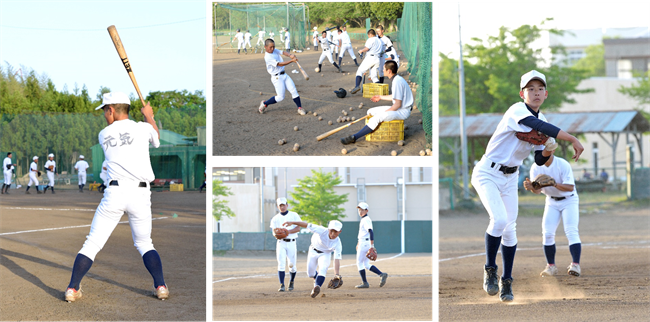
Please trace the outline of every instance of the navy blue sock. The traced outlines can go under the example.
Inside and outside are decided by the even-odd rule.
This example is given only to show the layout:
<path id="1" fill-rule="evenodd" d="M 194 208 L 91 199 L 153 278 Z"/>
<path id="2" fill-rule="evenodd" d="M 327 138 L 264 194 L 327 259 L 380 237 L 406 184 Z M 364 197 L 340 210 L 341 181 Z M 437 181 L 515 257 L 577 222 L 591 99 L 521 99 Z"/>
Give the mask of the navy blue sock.
<path id="1" fill-rule="evenodd" d="M 325 280 L 325 277 L 323 276 L 318 276 L 316 280 L 316 284 L 319 286 L 322 286 Z"/>
<path id="2" fill-rule="evenodd" d="M 318 273 L 315 273 L 314 278 L 313 276 L 314 280 L 315 282 L 318 276 Z"/>
<path id="3" fill-rule="evenodd" d="M 366 272 L 364 268 L 363 270 L 359 270 L 359 273 L 362 279 L 363 283 L 367 283 Z"/>
<path id="4" fill-rule="evenodd" d="M 337 63 L 335 61 L 333 64 L 334 67 L 339 68 L 340 68 L 339 65 L 335 64 Z"/>
<path id="5" fill-rule="evenodd" d="M 357 66 L 358 64 L 356 57 L 355 59 L 354 57 L 354 61 Z"/>
<path id="6" fill-rule="evenodd" d="M 517 245 L 510 247 L 503 245 L 502 244 L 501 249 L 503 264 L 503 273 L 502 278 L 505 279 L 513 277 L 511 276 Z"/>
<path id="7" fill-rule="evenodd" d="M 360 76 L 356 76 L 355 85 L 356 83 L 355 87 L 359 87 L 360 84 L 362 80 L 362 77 Z"/>
<path id="8" fill-rule="evenodd" d="M 293 98 L 294 103 L 295 103 L 298 108 L 301 108 L 301 102 L 300 97 L 295 97 L 297 98 Z"/>
<path id="9" fill-rule="evenodd" d="M 339 65 L 340 65 L 342 61 L 342 57 L 339 57 L 338 59 Z"/>
<path id="10" fill-rule="evenodd" d="M 281 284 L 284 284 L 285 276 L 285 271 L 278 271 L 279 280 Z"/>
<path id="11" fill-rule="evenodd" d="M 544 251 L 546 258 L 548 264 L 555 264 L 556 245 L 554 244 L 552 245 L 544 245 Z"/>
<path id="12" fill-rule="evenodd" d="M 143 255 L 142 258 L 145 266 L 153 278 L 154 282 L 154 288 L 165 285 L 165 282 L 163 276 L 163 272 L 162 263 L 159 255 L 156 250 L 150 250 Z"/>
<path id="13" fill-rule="evenodd" d="M 297 272 L 291 272 L 290 274 L 291 276 L 291 280 L 289 281 L 293 282 L 295 278 Z"/>
<path id="14" fill-rule="evenodd" d="M 354 135 L 355 139 L 359 139 L 368 134 L 372 132 L 374 130 L 370 129 L 366 124 L 360 131 L 355 134 Z"/>
<path id="15" fill-rule="evenodd" d="M 489 235 L 486 231 L 485 236 L 486 261 L 485 266 L 490 267 L 497 267 L 496 262 L 496 257 L 499 247 L 501 241 L 501 237 L 496 237 Z"/>
<path id="16" fill-rule="evenodd" d="M 574 263 L 578 263 L 580 262 L 581 250 L 581 243 L 577 243 L 569 246 L 571 255 L 572 255 L 572 259 Z"/>
<path id="17" fill-rule="evenodd" d="M 372 265 L 369 270 L 374 273 L 378 275 L 381 275 L 382 273 L 376 266 Z"/>
<path id="18" fill-rule="evenodd" d="M 277 103 L 275 99 L 275 96 L 272 97 L 263 103 L 266 105 L 266 106 Z"/>
<path id="19" fill-rule="evenodd" d="M 322 64 L 319 64 L 318 67 L 320 71 L 322 68 Z"/>
<path id="20" fill-rule="evenodd" d="M 240 54 L 240 50 L 238 48 L 238 54 Z"/>
<path id="21" fill-rule="evenodd" d="M 93 263 L 91 259 L 84 255 L 79 253 L 76 257 L 73 266 L 72 274 L 70 282 L 67 288 L 73 288 L 78 291 L 80 288 L 80 282 L 81 280 L 89 270 Z"/>
<path id="22" fill-rule="evenodd" d="M 30 191 L 29 190 L 31 187 L 32 186 L 27 186 L 27 187 L 26 191 Z"/>

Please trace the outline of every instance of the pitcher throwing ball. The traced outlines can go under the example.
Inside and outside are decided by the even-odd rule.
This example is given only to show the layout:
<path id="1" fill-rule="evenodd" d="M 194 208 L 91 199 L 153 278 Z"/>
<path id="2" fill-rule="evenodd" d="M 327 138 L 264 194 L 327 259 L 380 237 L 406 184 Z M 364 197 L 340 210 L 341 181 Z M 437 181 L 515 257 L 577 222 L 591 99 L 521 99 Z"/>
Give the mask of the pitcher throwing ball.
<path id="1" fill-rule="evenodd" d="M 153 278 L 154 295 L 161 300 L 169 298 L 169 291 L 164 280 L 161 260 L 153 245 L 151 237 L 152 224 L 150 183 L 155 179 L 149 156 L 149 146 L 159 147 L 159 132 L 155 122 L 152 108 L 148 103 L 141 109 L 145 122 L 134 122 L 128 118 L 130 100 L 126 94 L 117 92 L 103 94 L 103 104 L 95 109 L 102 109 L 108 126 L 99 133 L 99 142 L 103 149 L 107 163 L 108 185 L 94 215 L 89 234 L 74 262 L 71 279 L 65 294 L 65 301 L 73 302 L 82 297 L 80 282 L 92 265 L 98 252 L 102 249 L 124 213 L 128 214 L 134 244 L 141 256 L 145 266 Z"/>
<path id="2" fill-rule="evenodd" d="M 269 105 L 281 102 L 285 97 L 285 91 L 289 91 L 291 94 L 294 102 L 298 108 L 298 112 L 301 116 L 307 114 L 302 108 L 300 98 L 298 92 L 292 79 L 285 72 L 285 66 L 298 61 L 295 55 L 288 52 L 275 49 L 275 42 L 268 38 L 265 42 L 265 58 L 264 56 L 267 71 L 271 76 L 271 80 L 277 94 L 266 101 L 262 101 L 258 109 L 259 113 L 262 115 Z M 291 60 L 284 62 L 281 56 L 282 55 L 292 58 Z"/>

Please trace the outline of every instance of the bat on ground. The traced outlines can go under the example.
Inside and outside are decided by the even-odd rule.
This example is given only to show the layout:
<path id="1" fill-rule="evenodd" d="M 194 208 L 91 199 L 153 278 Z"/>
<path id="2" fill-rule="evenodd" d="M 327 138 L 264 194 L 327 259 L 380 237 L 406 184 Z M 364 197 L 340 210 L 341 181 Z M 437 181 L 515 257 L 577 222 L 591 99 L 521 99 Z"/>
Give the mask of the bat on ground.
<path id="1" fill-rule="evenodd" d="M 114 44 L 120 58 L 134 86 L 143 106 L 145 105 L 145 102 L 133 72 L 125 50 L 118 33 L 114 25 L 112 25 L 107 28 L 110 36 Z"/>
<path id="2" fill-rule="evenodd" d="M 369 115 L 367 115 L 354 121 L 345 125 L 327 132 L 318 136 L 317 137 L 318 142 L 319 141 L 336 133 L 350 126 L 351 125 L 367 118 L 371 116 Z"/>
<path id="3" fill-rule="evenodd" d="M 296 61 L 296 63 L 305 79 L 305 80 L 309 80 L 309 77 L 299 63 L 299 62 Z"/>

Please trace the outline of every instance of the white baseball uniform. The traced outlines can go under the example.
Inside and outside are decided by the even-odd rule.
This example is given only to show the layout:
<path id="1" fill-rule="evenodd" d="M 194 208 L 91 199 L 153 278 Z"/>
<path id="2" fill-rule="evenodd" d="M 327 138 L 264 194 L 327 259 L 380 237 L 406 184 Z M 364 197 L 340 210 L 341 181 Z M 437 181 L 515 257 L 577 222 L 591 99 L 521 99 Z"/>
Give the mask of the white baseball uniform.
<path id="1" fill-rule="evenodd" d="M 3 163 L 4 184 L 9 185 L 11 185 L 11 181 L 13 173 L 12 170 L 15 168 L 13 167 L 11 158 L 7 157 L 3 160 Z"/>
<path id="2" fill-rule="evenodd" d="M 318 64 L 321 64 L 324 60 L 326 57 L 329 61 L 329 62 L 333 64 L 334 62 L 332 55 L 332 51 L 330 50 L 330 46 L 328 46 L 328 41 L 326 38 L 320 37 L 319 36 L 318 40 L 321 44 L 322 52 L 318 62 Z"/>
<path id="3" fill-rule="evenodd" d="M 49 181 L 48 186 L 52 187 L 54 186 L 55 178 L 56 166 L 56 162 L 53 160 L 49 160 L 48 158 L 48 160 L 45 164 L 46 173 Z M 50 166 L 53 166 L 52 170 L 49 169 Z"/>
<path id="4" fill-rule="evenodd" d="M 393 105 L 395 102 L 395 98 L 402 101 L 401 107 L 396 111 L 385 111 L 392 106 L 382 106 L 371 108 L 368 110 L 367 114 L 372 115 L 367 124 L 366 124 L 369 128 L 374 130 L 382 122 L 386 122 L 394 120 L 406 120 L 410 115 L 414 101 L 412 92 L 407 82 L 400 75 L 394 75 L 392 83 L 392 89 Z"/>
<path id="5" fill-rule="evenodd" d="M 284 31 L 283 29 L 279 31 L 279 34 L 281 42 L 283 43 L 285 42 Z"/>
<path id="6" fill-rule="evenodd" d="M 335 30 L 332 34 L 332 42 L 336 45 L 333 45 L 334 49 L 334 53 L 338 54 L 339 53 L 340 41 L 340 35 L 337 33 L 339 32 Z"/>
<path id="7" fill-rule="evenodd" d="M 275 49 L 273 53 L 265 52 L 265 60 L 267 71 L 271 76 L 272 83 L 275 88 L 276 94 L 275 98 L 276 102 L 280 102 L 284 99 L 285 91 L 288 90 L 294 99 L 299 96 L 299 95 L 294 83 L 290 77 L 285 72 L 284 66 L 279 67 L 277 63 L 283 62 L 282 55 L 282 51 Z"/>
<path id="8" fill-rule="evenodd" d="M 352 45 L 351 40 L 348 33 L 343 31 L 339 37 L 341 40 L 340 58 L 344 57 L 346 51 L 347 52 L 348 52 L 350 56 L 353 60 L 356 59 L 356 56 L 353 49 L 352 50 Z"/>
<path id="9" fill-rule="evenodd" d="M 333 38 L 333 33 L 329 30 L 327 30 L 326 33 L 326 38 L 330 43 L 329 42 L 330 51 L 333 52 L 334 52 L 334 48 L 335 46 Z"/>
<path id="10" fill-rule="evenodd" d="M 386 36 L 380 37 L 378 36 L 380 40 L 381 40 L 383 45 L 382 47 L 382 51 L 380 55 L 380 61 L 378 69 L 378 74 L 379 78 L 384 76 L 383 69 L 385 63 L 386 53 L 390 51 L 389 48 L 393 49 L 392 48 L 392 44 L 391 40 L 387 37 Z"/>
<path id="11" fill-rule="evenodd" d="M 102 164 L 102 168 L 100 174 L 100 178 L 104 184 L 105 185 L 109 184 L 108 183 L 107 162 L 108 163 L 105 159 Z"/>
<path id="12" fill-rule="evenodd" d="M 269 38 L 273 40 L 274 40 L 275 33 L 271 31 L 269 34 Z"/>
<path id="13" fill-rule="evenodd" d="M 290 273 L 296 273 L 297 245 L 297 241 L 298 233 L 291 233 L 284 239 L 278 239 L 276 246 L 276 258 L 278 262 L 278 271 L 284 272 L 286 269 L 286 263 L 288 258 L 290 265 Z M 298 226 L 292 225 L 285 227 L 282 224 L 288 221 L 299 222 L 301 221 L 300 217 L 296 212 L 287 211 L 287 214 L 278 213 L 271 219 L 270 226 L 271 229 L 280 228 L 284 228 L 291 230 Z"/>
<path id="14" fill-rule="evenodd" d="M 250 41 L 252 37 L 252 35 L 251 33 L 247 31 L 244 35 L 244 48 L 247 44 L 250 49 L 252 46 Z"/>
<path id="15" fill-rule="evenodd" d="M 284 40 L 285 46 L 285 48 L 288 53 L 290 49 L 290 32 L 288 31 L 286 31 L 284 36 L 285 42 Z"/>
<path id="16" fill-rule="evenodd" d="M 240 32 L 237 32 L 235 36 L 231 41 L 231 44 L 236 38 L 238 42 L 238 50 L 242 49 L 244 46 L 244 34 Z"/>
<path id="17" fill-rule="evenodd" d="M 368 215 L 361 218 L 359 225 L 357 257 L 356 261 L 358 270 L 370 269 L 372 265 L 370 265 L 370 260 L 366 256 L 366 254 L 371 247 L 371 243 L 369 230 L 373 229 L 372 221 Z"/>
<path id="18" fill-rule="evenodd" d="M 321 226 L 316 225 L 309 223 L 306 228 L 313 233 L 308 253 L 307 266 L 307 275 L 312 278 L 314 277 L 317 272 L 319 276 L 326 277 L 327 271 L 329 267 L 331 259 L 331 254 L 334 253 L 334 259 L 342 259 L 342 244 L 340 238 L 330 239 L 329 236 L 329 229 Z"/>
<path id="19" fill-rule="evenodd" d="M 357 71 L 356 76 L 362 76 L 366 71 L 370 70 L 370 77 L 374 83 L 377 83 L 379 80 L 377 76 L 377 70 L 379 66 L 380 59 L 380 55 L 383 45 L 382 41 L 378 37 L 374 36 L 368 38 L 365 44 L 365 47 L 370 49 L 364 54 L 364 58 Z"/>
<path id="20" fill-rule="evenodd" d="M 30 169 L 29 176 L 30 180 L 27 186 L 30 187 L 31 187 L 32 183 L 34 183 L 38 190 L 39 181 L 37 175 L 37 164 L 34 160 L 30 165 Z"/>
<path id="21" fill-rule="evenodd" d="M 78 171 L 78 176 L 79 184 L 81 185 L 85 185 L 86 183 L 86 178 L 87 176 L 86 171 L 89 167 L 89 164 L 84 160 L 80 160 L 75 164 L 74 168 Z"/>
<path id="22" fill-rule="evenodd" d="M 266 33 L 264 30 L 259 30 L 258 33 L 258 40 L 256 44 L 256 46 L 259 45 L 264 45 L 264 37 Z"/>
<path id="23" fill-rule="evenodd" d="M 317 30 L 314 30 L 313 33 L 313 46 L 316 47 L 318 46 L 319 40 L 319 34 Z"/>

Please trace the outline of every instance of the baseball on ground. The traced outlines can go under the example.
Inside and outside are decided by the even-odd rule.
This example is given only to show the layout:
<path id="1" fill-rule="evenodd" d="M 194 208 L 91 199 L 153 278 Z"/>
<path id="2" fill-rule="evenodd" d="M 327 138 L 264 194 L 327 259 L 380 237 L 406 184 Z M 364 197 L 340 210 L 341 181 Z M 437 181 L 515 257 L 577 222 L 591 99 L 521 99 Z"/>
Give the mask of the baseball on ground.
<path id="1" fill-rule="evenodd" d="M 318 116 L 318 114 L 319 113 L 315 112 L 314 111 L 313 116 Z"/>
<path id="2" fill-rule="evenodd" d="M 404 145 L 404 141 L 403 140 L 399 140 L 397 144 L 400 146 L 403 146 Z"/>
<path id="3" fill-rule="evenodd" d="M 425 156 L 426 154 L 427 153 L 423 150 L 422 149 L 419 153 L 420 156 Z"/>
<path id="4" fill-rule="evenodd" d="M 332 125 L 334 123 L 331 121 L 332 120 L 328 121 L 328 125 Z"/>
<path id="5" fill-rule="evenodd" d="M 397 154 L 398 153 L 394 150 L 392 150 L 391 153 L 392 156 L 396 156 Z"/>
<path id="6" fill-rule="evenodd" d="M 283 145 L 284 143 L 284 141 L 283 140 L 279 140 L 278 143 L 279 145 Z"/>
<path id="7" fill-rule="evenodd" d="M 344 148 L 344 149 L 341 150 L 341 153 L 345 155 L 345 153 L 346 155 L 348 151 Z"/>
<path id="8" fill-rule="evenodd" d="M 318 118 L 319 122 L 320 121 L 323 119 L 320 115 Z"/>
<path id="9" fill-rule="evenodd" d="M 432 154 L 432 150 L 428 149 L 425 150 L 425 151 L 427 155 L 427 156 L 431 156 Z"/>
<path id="10" fill-rule="evenodd" d="M 298 131 L 299 130 L 298 126 L 295 126 L 294 129 L 294 131 Z"/>
<path id="11" fill-rule="evenodd" d="M 422 119 L 419 119 L 418 122 L 418 124 L 422 124 Z"/>
<path id="12" fill-rule="evenodd" d="M 320 68 L 316 67 L 315 70 L 315 72 L 320 72 Z"/>
<path id="13" fill-rule="evenodd" d="M 349 110 L 352 111 L 353 111 L 353 107 L 350 107 Z"/>

